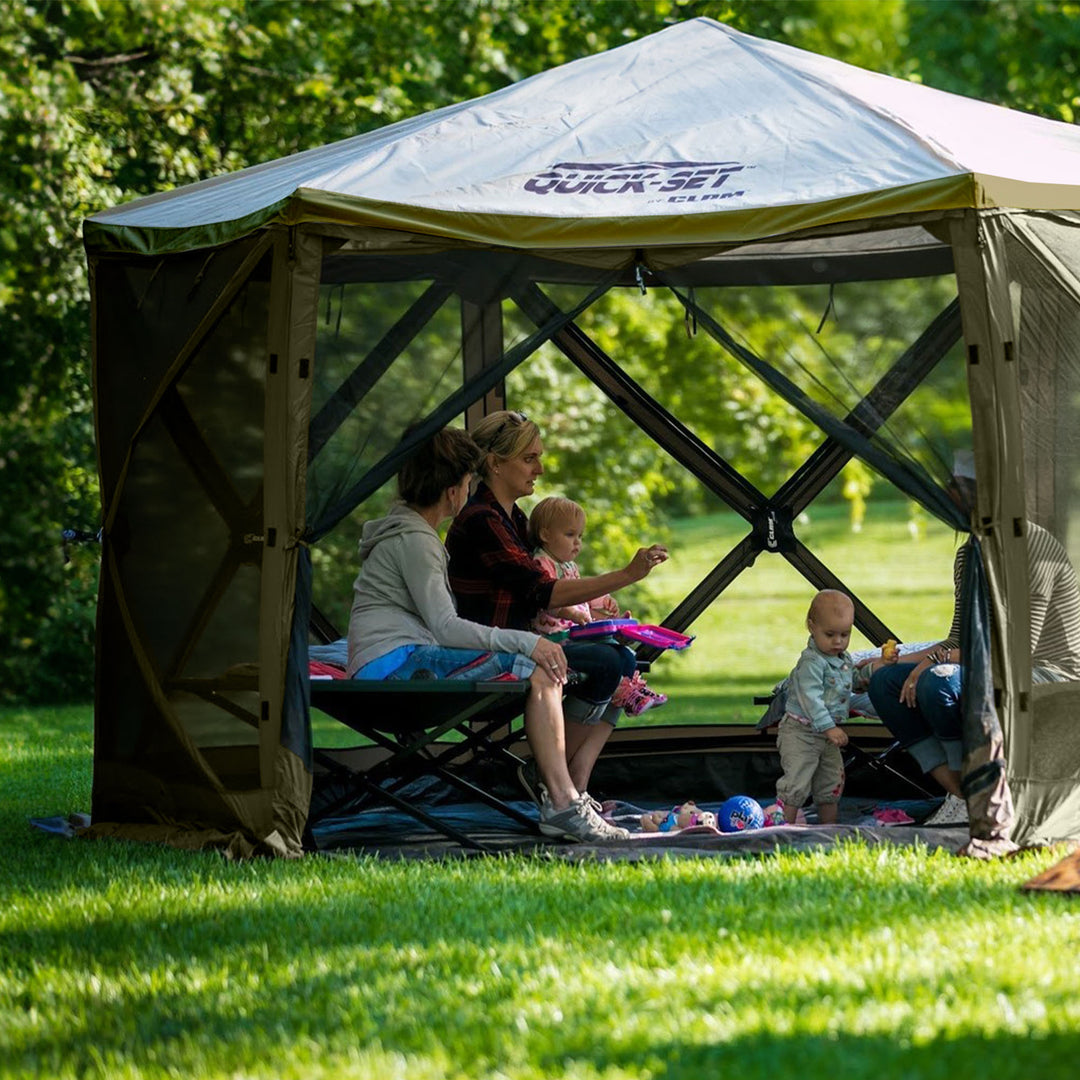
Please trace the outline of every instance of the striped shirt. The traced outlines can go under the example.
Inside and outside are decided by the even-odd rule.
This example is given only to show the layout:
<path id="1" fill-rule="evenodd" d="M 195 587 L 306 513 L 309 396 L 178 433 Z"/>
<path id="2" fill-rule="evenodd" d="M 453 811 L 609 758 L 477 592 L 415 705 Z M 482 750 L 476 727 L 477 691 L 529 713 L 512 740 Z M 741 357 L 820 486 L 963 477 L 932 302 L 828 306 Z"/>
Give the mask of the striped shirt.
<path id="1" fill-rule="evenodd" d="M 1027 528 L 1029 567 L 1032 665 L 1063 681 L 1080 680 L 1080 589 L 1075 572 L 1066 552 L 1058 540 L 1044 528 L 1029 522 Z M 961 616 L 960 593 L 967 549 L 966 544 L 958 550 L 954 563 L 954 615 L 948 638 L 943 644 L 949 648 L 959 648 Z"/>

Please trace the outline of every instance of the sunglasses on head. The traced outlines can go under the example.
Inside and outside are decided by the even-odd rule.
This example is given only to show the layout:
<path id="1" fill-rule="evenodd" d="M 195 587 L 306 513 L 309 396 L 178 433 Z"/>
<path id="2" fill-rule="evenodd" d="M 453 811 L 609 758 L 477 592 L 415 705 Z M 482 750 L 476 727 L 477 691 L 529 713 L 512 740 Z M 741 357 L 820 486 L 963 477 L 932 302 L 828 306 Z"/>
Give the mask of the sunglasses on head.
<path id="1" fill-rule="evenodd" d="M 526 422 L 528 418 L 524 412 L 518 411 L 510 411 L 505 419 L 496 430 L 492 439 L 493 441 L 498 438 L 512 421 L 517 427 Z"/>

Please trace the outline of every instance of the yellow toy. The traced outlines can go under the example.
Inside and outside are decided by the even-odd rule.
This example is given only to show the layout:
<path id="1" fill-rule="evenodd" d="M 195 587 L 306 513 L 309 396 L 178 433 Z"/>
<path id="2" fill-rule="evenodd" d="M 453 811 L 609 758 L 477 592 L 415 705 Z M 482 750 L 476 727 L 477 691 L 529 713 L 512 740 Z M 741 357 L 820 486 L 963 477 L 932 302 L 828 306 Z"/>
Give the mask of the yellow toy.
<path id="1" fill-rule="evenodd" d="M 890 661 L 896 654 L 898 645 L 895 639 L 890 638 L 882 645 L 881 654 L 883 660 Z"/>

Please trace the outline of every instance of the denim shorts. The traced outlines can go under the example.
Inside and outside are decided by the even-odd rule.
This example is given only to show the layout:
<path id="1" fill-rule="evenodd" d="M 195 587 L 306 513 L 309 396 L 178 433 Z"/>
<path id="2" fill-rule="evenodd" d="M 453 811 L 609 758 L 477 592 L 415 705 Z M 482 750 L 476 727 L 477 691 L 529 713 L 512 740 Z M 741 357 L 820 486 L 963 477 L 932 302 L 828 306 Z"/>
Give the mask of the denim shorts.
<path id="1" fill-rule="evenodd" d="M 565 720 L 590 725 L 603 721 L 614 727 L 623 709 L 610 705 L 611 698 L 623 678 L 631 677 L 636 669 L 636 655 L 625 646 L 611 641 L 566 641 L 563 645 L 569 669 L 577 673 L 583 680 L 568 687 L 563 706 Z"/>
<path id="2" fill-rule="evenodd" d="M 469 649 L 459 649 L 440 646 L 411 646 L 405 661 L 387 673 L 384 668 L 374 677 L 392 680 L 408 680 L 414 677 L 479 681 L 492 681 L 509 676 L 521 680 L 527 680 L 535 668 L 535 661 L 521 654 Z M 372 678 L 373 673 L 365 674 L 370 669 L 374 671 L 382 658 L 378 658 L 357 671 L 353 677 L 359 679 Z"/>

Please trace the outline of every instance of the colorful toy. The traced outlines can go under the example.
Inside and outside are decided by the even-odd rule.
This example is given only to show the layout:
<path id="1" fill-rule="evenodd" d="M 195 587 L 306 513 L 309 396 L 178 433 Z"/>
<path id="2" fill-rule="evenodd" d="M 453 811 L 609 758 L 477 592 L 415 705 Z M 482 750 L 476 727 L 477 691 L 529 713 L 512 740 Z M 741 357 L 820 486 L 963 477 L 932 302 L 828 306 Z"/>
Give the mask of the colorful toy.
<path id="1" fill-rule="evenodd" d="M 598 620 L 574 627 L 569 630 L 569 638 L 576 640 L 586 640 L 598 638 L 611 637 L 630 643 L 641 643 L 660 649 L 684 650 L 693 642 L 694 638 L 662 626 L 643 624 L 632 618 Z"/>
<path id="2" fill-rule="evenodd" d="M 889 660 L 897 653 L 897 643 L 895 639 L 890 638 L 882 645 L 881 654 L 883 659 Z"/>
<path id="3" fill-rule="evenodd" d="M 724 832 L 732 832 L 762 828 L 766 822 L 761 805 L 756 800 L 744 795 L 737 795 L 729 798 L 721 806 L 717 816 L 720 829 Z"/>
<path id="4" fill-rule="evenodd" d="M 642 815 L 640 821 L 643 832 L 671 832 L 697 826 L 706 826 L 714 829 L 718 828 L 717 817 L 713 812 L 700 810 L 692 800 L 668 810 L 658 810 L 650 811 Z"/>
<path id="5" fill-rule="evenodd" d="M 785 818 L 783 809 L 778 803 L 773 803 L 768 806 L 763 808 L 764 827 L 772 827 L 785 824 Z"/>

